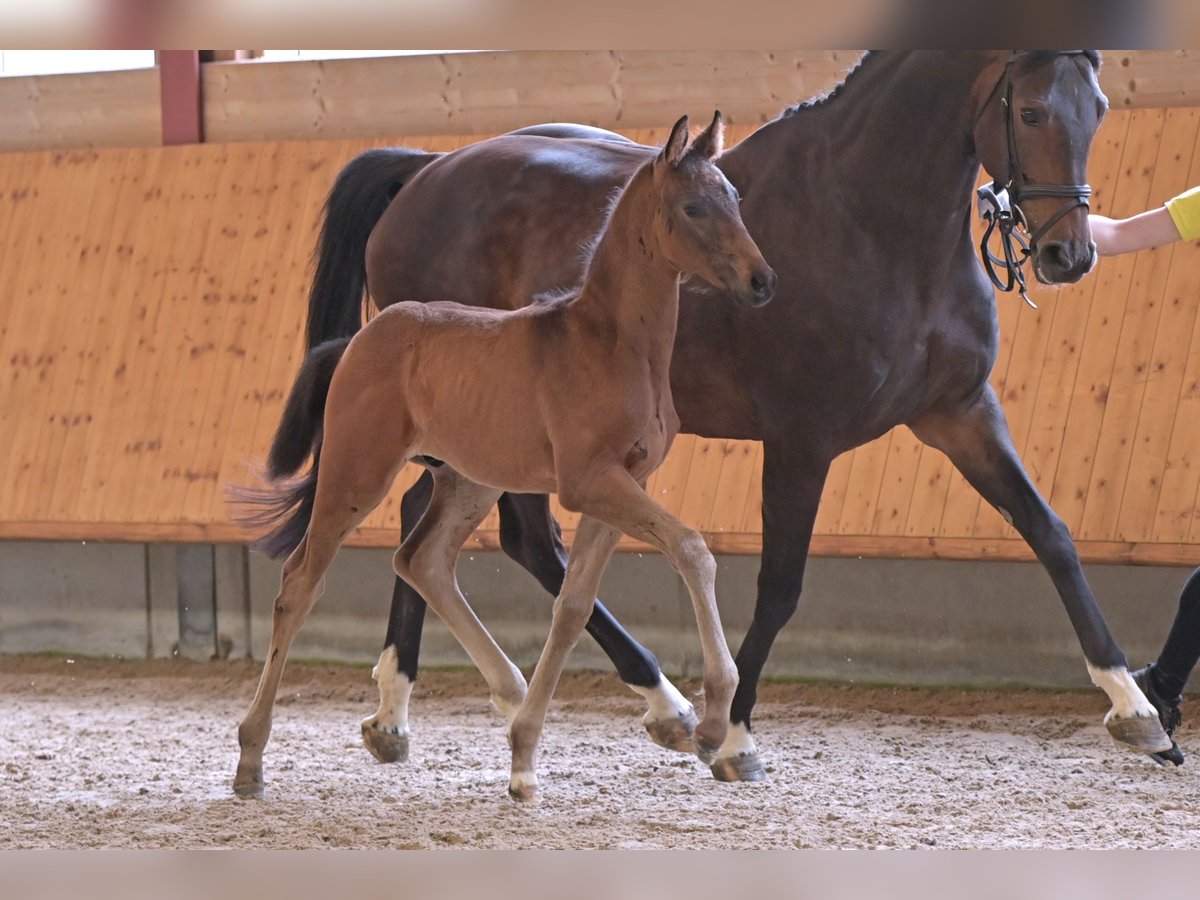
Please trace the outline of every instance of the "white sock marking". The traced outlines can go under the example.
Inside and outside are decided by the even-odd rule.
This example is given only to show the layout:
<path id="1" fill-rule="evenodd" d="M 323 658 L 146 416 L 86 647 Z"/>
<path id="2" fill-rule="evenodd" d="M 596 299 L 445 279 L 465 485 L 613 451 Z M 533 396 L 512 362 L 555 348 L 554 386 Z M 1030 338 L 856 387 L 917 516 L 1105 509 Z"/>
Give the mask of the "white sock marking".
<path id="1" fill-rule="evenodd" d="M 656 686 L 648 688 L 629 685 L 632 690 L 645 698 L 648 704 L 648 710 L 643 719 L 643 723 L 674 719 L 685 719 L 694 714 L 693 707 L 672 683 L 660 674 L 660 680 Z"/>
<path id="2" fill-rule="evenodd" d="M 384 650 L 372 672 L 372 678 L 377 682 L 380 696 L 380 705 L 376 714 L 366 721 L 370 726 L 382 731 L 408 735 L 408 704 L 414 685 L 407 677 L 398 671 L 398 659 L 394 646 L 389 646 Z"/>
<path id="3" fill-rule="evenodd" d="M 1146 717 L 1157 718 L 1157 712 L 1134 682 L 1128 670 L 1122 667 L 1103 669 L 1095 668 L 1089 664 L 1088 669 L 1091 680 L 1109 696 L 1113 706 L 1105 718 L 1106 723 L 1112 718 Z"/>
<path id="4" fill-rule="evenodd" d="M 718 753 L 718 759 L 728 759 L 757 753 L 757 749 L 751 733 L 743 723 L 732 723 L 730 727 L 727 736 Z"/>

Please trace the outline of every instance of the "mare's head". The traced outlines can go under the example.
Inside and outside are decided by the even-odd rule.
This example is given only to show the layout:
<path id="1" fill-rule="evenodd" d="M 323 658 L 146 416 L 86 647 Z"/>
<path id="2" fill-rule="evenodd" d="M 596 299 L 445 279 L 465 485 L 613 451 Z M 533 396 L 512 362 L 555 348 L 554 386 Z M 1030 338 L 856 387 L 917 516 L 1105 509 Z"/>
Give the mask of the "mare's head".
<path id="1" fill-rule="evenodd" d="M 653 164 L 653 178 L 659 201 L 654 226 L 660 250 L 679 271 L 696 275 L 715 287 L 732 294 L 739 304 L 754 307 L 764 305 L 773 296 L 777 281 L 777 275 L 766 263 L 742 222 L 737 192 L 713 161 L 722 151 L 724 126 L 721 114 L 717 112 L 710 126 L 689 144 L 688 121 L 686 115 L 676 123 L 666 144 Z"/>
<path id="2" fill-rule="evenodd" d="M 1029 51 L 1007 53 L 985 71 L 975 89 L 979 102 L 974 138 L 977 153 L 984 167 L 998 184 L 1008 186 L 1011 200 L 1020 208 L 1030 232 L 1035 275 L 1043 284 L 1073 283 L 1090 271 L 1097 257 L 1088 222 L 1087 163 L 1092 140 L 1109 104 L 1098 84 L 1099 55 L 1092 51 Z"/>

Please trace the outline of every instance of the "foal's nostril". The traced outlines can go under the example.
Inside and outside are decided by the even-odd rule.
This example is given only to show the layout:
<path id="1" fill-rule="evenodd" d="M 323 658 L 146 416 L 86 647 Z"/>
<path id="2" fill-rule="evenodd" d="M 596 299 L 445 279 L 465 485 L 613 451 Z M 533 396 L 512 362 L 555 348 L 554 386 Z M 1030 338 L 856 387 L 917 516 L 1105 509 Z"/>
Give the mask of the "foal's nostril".
<path id="1" fill-rule="evenodd" d="M 755 297 L 759 299 L 773 295 L 778 276 L 772 271 L 765 274 L 757 272 L 752 275 L 750 281 L 751 290 Z"/>

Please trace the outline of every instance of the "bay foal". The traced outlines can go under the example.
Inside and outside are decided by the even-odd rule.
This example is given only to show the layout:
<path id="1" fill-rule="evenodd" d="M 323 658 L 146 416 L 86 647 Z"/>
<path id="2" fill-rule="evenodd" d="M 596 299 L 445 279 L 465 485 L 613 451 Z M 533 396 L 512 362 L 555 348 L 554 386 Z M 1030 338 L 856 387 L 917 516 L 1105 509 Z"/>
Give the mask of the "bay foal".
<path id="1" fill-rule="evenodd" d="M 276 529 L 259 543 L 269 554 L 288 555 L 274 609 L 272 639 L 255 698 L 239 730 L 241 754 L 233 789 L 245 797 L 263 790 L 262 754 L 270 731 L 273 703 L 291 642 L 323 589 L 323 577 L 345 537 L 381 502 L 405 461 L 418 457 L 430 464 L 436 484 L 430 506 L 394 556 L 395 571 L 425 597 L 482 671 L 497 707 L 509 718 L 512 749 L 511 795 L 523 801 L 537 796 L 536 752 L 549 702 L 568 654 L 588 621 L 602 574 L 622 531 L 661 549 L 687 584 L 699 626 L 704 662 L 705 717 L 695 729 L 696 754 L 710 764 L 726 736 L 737 673 L 722 632 L 714 596 L 715 564 L 700 535 L 663 510 L 643 491 L 646 478 L 661 464 L 679 427 L 667 378 L 677 322 L 681 273 L 694 273 L 749 307 L 767 303 L 777 281 L 742 224 L 735 190 L 711 161 L 722 149 L 723 127 L 720 113 L 689 148 L 686 116 L 676 124 L 662 152 L 634 172 L 593 247 L 578 291 L 511 312 L 443 304 L 394 304 L 352 339 L 329 342 L 310 352 L 289 398 L 268 459 L 272 481 L 296 473 L 311 452 L 314 464 L 306 478 L 258 495 Z M 457 587 L 454 569 L 461 547 L 504 490 L 537 493 L 557 491 L 564 508 L 582 513 L 549 636 L 529 685 L 477 619 Z"/>

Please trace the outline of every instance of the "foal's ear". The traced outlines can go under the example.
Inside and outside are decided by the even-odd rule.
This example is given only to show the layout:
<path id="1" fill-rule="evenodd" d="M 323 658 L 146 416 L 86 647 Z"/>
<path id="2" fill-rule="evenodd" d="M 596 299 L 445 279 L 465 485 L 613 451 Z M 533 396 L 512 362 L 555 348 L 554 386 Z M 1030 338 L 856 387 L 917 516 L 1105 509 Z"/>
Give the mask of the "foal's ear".
<path id="1" fill-rule="evenodd" d="M 711 123 L 693 142 L 689 152 L 702 155 L 709 159 L 719 156 L 723 150 L 724 144 L 724 123 L 722 113 L 717 110 Z"/>
<path id="2" fill-rule="evenodd" d="M 686 151 L 689 137 L 688 124 L 688 116 L 684 115 L 674 125 L 670 135 L 659 156 L 659 160 L 665 162 L 671 166 L 677 166 L 684 156 Z"/>

